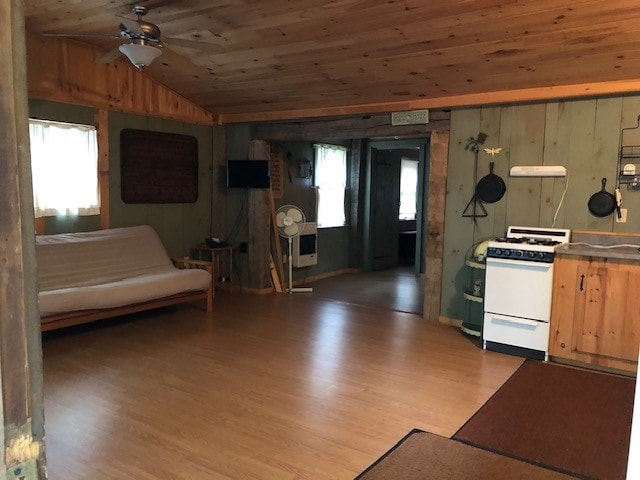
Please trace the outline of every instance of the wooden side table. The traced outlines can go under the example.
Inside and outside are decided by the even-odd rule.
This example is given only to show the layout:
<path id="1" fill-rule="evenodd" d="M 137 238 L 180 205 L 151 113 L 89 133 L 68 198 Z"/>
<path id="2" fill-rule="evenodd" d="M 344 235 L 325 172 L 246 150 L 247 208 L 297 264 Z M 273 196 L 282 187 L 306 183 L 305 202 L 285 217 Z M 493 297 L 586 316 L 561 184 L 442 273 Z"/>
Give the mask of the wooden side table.
<path id="1" fill-rule="evenodd" d="M 233 293 L 233 249 L 231 245 L 226 245 L 215 247 L 211 247 L 205 243 L 198 243 L 195 248 L 198 253 L 198 259 L 203 260 L 203 255 L 205 252 L 209 252 L 211 257 L 210 261 L 211 261 L 213 268 L 214 276 L 212 279 L 214 294 L 215 296 L 215 287 L 224 282 L 219 282 L 220 268 L 220 253 L 226 253 L 228 257 L 228 277 L 229 291 Z"/>

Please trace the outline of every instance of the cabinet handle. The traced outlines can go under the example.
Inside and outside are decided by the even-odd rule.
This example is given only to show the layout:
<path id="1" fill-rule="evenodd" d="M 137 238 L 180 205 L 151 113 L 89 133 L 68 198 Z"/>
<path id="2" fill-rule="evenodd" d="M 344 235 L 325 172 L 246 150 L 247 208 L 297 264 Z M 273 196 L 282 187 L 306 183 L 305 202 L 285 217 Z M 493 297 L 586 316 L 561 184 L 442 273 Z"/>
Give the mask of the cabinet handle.
<path id="1" fill-rule="evenodd" d="M 585 274 L 581 275 L 580 285 L 579 290 L 582 291 L 584 290 L 584 284 Z"/>

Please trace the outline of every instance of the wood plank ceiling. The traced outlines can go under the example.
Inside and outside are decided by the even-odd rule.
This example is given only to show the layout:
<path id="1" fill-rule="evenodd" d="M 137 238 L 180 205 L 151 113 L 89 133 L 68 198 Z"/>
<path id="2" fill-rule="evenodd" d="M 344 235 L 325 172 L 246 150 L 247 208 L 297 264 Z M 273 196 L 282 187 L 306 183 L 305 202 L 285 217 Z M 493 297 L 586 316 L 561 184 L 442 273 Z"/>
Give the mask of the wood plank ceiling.
<path id="1" fill-rule="evenodd" d="M 565 1 L 537 0 L 263 0 L 259 2 L 246 0 L 152 0 L 141 3 L 151 9 L 145 19 L 160 26 L 163 35 L 218 45 L 221 50 L 212 52 L 177 47 L 165 48 L 161 57 L 145 69 L 145 73 L 215 114 L 230 121 L 285 118 L 430 106 L 444 107 L 474 103 L 473 95 L 544 87 L 541 97 L 640 90 L 640 3 L 632 0 L 583 0 Z M 128 2 L 117 0 L 26 0 L 26 28 L 34 33 L 118 34 L 119 15 L 129 15 Z M 82 37 L 107 51 L 118 45 L 118 40 Z M 581 84 L 575 90 L 545 88 Z M 490 103 L 491 97 L 476 97 L 475 103 Z"/>

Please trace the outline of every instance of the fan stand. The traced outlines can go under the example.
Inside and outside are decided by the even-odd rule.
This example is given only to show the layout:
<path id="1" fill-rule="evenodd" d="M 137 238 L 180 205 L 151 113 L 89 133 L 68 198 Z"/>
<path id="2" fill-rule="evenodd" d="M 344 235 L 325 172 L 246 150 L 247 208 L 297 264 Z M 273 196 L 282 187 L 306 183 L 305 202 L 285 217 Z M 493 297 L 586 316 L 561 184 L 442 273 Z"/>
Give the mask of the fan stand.
<path id="1" fill-rule="evenodd" d="M 293 288 L 292 283 L 292 236 L 288 236 L 288 269 L 289 285 L 286 291 L 290 294 L 295 293 L 309 293 L 313 291 L 313 288 L 305 287 Z"/>

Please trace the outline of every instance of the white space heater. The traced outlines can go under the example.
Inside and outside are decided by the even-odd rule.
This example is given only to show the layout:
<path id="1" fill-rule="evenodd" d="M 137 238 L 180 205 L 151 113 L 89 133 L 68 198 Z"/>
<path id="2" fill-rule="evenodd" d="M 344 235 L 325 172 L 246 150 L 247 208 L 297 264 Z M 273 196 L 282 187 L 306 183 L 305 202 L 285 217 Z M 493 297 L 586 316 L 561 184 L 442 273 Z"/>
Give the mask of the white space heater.
<path id="1" fill-rule="evenodd" d="M 300 233 L 293 238 L 292 253 L 292 266 L 298 268 L 310 266 L 317 264 L 317 222 L 306 222 L 301 225 Z"/>

